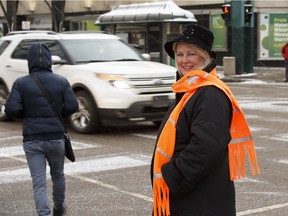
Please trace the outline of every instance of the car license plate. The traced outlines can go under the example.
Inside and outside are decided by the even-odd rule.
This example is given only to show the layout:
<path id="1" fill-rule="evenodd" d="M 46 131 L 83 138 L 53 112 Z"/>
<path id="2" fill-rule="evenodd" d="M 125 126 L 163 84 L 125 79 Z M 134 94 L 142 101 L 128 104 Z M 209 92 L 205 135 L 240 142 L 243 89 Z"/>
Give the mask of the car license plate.
<path id="1" fill-rule="evenodd" d="M 170 102 L 168 96 L 154 96 L 153 99 L 153 107 L 168 107 Z"/>

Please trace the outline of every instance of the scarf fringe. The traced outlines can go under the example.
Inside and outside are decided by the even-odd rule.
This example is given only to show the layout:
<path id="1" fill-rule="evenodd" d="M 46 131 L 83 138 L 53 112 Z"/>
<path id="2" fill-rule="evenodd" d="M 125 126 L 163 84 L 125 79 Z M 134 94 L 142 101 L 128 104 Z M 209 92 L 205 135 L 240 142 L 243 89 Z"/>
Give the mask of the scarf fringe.
<path id="1" fill-rule="evenodd" d="M 251 140 L 243 143 L 231 144 L 228 145 L 229 153 L 229 159 L 230 175 L 230 179 L 233 180 L 237 180 L 245 177 L 246 173 L 245 172 L 245 162 L 246 150 L 248 153 L 249 161 L 252 175 L 260 174 L 260 170 L 258 164 L 256 154 L 254 147 L 254 142 Z"/>
<path id="2" fill-rule="evenodd" d="M 154 195 L 153 193 L 154 203 L 153 212 L 154 212 L 153 216 L 170 216 L 170 212 L 169 195 L 169 189 L 163 178 L 154 178 L 153 181 Z"/>

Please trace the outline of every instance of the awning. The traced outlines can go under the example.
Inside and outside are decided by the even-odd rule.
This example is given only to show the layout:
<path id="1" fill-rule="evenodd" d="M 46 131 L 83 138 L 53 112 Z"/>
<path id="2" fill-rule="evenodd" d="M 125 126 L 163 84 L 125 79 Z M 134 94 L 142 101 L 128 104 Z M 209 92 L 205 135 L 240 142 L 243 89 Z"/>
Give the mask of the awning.
<path id="1" fill-rule="evenodd" d="M 128 24 L 136 23 L 159 22 L 197 22 L 193 14 L 189 11 L 182 9 L 176 5 L 173 1 L 167 1 L 165 2 L 157 2 L 137 4 L 124 5 L 120 5 L 116 8 L 107 13 L 100 15 L 96 20 L 95 24 L 100 25 L 115 24 L 119 24 L 130 23 Z"/>

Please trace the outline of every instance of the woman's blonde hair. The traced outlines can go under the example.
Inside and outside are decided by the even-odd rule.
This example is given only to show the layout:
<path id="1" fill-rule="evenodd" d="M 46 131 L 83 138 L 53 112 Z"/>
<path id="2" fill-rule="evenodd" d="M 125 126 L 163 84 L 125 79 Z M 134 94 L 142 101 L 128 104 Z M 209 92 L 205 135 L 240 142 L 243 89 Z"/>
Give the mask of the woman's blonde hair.
<path id="1" fill-rule="evenodd" d="M 204 59 L 204 67 L 205 67 L 210 63 L 214 60 L 213 59 L 210 55 L 208 51 L 197 46 L 193 44 L 187 43 L 196 53 L 198 55 Z M 183 42 L 174 42 L 173 44 L 173 48 L 174 54 L 175 54 L 177 47 L 179 43 L 185 43 Z"/>

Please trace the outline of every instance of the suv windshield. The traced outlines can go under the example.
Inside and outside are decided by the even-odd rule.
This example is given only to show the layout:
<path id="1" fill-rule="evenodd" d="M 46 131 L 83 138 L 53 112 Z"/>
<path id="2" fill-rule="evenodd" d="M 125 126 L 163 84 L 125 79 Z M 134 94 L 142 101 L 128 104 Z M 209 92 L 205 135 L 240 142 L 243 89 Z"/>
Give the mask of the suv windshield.
<path id="1" fill-rule="evenodd" d="M 61 42 L 67 52 L 71 57 L 75 63 L 99 62 L 100 61 L 134 61 L 143 60 L 141 56 L 135 51 L 122 41 L 121 40 L 109 39 L 72 39 L 70 40 L 61 40 Z"/>

